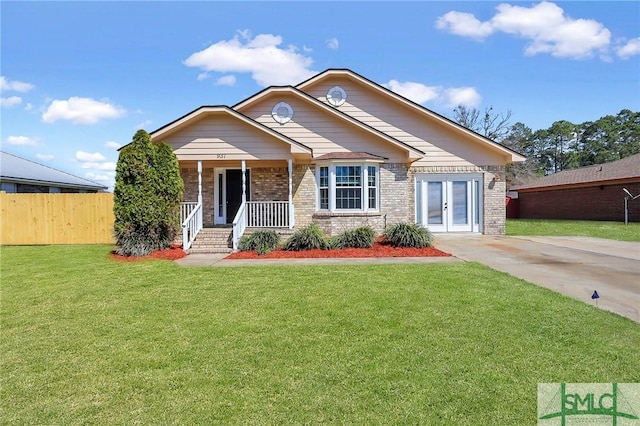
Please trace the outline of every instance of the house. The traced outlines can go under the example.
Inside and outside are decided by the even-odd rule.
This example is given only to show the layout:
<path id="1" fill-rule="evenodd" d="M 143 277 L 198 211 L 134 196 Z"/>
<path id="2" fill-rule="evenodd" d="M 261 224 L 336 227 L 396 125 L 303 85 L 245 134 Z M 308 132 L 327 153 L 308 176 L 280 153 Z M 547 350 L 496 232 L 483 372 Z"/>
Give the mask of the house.
<path id="1" fill-rule="evenodd" d="M 177 156 L 185 186 L 185 202 L 183 209 L 185 249 L 203 227 L 232 226 L 234 247 L 246 228 L 298 228 L 315 221 L 329 236 L 362 225 L 370 225 L 380 233 L 389 223 L 410 222 L 425 225 L 433 232 L 460 232 L 504 235 L 505 164 L 525 160 L 522 156 L 423 107 L 348 69 L 328 69 L 295 86 L 269 87 L 233 106 L 203 106 L 150 133 L 153 140 L 169 143 Z"/>
<path id="2" fill-rule="evenodd" d="M 559 219 L 613 221 L 625 221 L 625 198 L 630 198 L 624 189 L 635 195 L 640 194 L 640 153 L 612 162 L 558 172 L 512 188 L 517 194 L 518 217 L 534 219 Z M 628 221 L 640 222 L 640 199 L 627 200 Z"/>
<path id="3" fill-rule="evenodd" d="M 94 193 L 107 190 L 107 187 L 96 183 L 70 174 L 20 157 L 4 152 L 0 152 L 0 190 L 9 193 Z"/>

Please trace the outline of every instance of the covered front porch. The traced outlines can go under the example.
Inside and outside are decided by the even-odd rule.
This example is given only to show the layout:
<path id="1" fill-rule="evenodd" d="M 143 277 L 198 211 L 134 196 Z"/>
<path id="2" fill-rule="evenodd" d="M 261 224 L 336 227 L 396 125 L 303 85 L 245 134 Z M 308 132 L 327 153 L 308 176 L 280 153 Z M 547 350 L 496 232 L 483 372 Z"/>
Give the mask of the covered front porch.
<path id="1" fill-rule="evenodd" d="M 237 251 L 239 241 L 247 228 L 261 228 L 292 229 L 295 224 L 295 211 L 293 201 L 293 160 L 265 161 L 232 161 L 221 159 L 220 161 L 210 160 L 180 161 L 180 168 L 185 187 L 184 200 L 181 206 L 182 241 L 184 250 L 189 249 L 203 228 L 220 227 L 230 227 L 232 231 L 232 248 Z"/>

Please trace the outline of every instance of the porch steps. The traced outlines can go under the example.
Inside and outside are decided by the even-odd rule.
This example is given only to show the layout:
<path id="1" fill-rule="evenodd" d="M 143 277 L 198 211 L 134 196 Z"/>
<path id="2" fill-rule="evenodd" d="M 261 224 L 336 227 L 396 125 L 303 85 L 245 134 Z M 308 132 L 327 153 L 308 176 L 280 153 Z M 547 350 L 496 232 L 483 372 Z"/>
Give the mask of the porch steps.
<path id="1" fill-rule="evenodd" d="M 230 253 L 233 251 L 232 246 L 232 228 L 203 228 L 198 234 L 191 247 L 187 253 Z M 280 235 L 283 241 L 290 237 L 295 231 L 287 228 L 246 228 L 244 235 L 249 235 L 254 232 L 260 230 L 274 230 Z"/>
<path id="2" fill-rule="evenodd" d="M 203 228 L 198 234 L 191 247 L 188 251 L 190 253 L 232 253 L 232 228 Z"/>

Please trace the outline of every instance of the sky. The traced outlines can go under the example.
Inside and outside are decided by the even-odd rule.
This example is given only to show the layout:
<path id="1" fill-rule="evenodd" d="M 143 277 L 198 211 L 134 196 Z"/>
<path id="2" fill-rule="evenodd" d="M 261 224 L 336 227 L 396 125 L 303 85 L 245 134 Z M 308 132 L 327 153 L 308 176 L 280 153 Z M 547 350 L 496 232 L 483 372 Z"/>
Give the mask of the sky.
<path id="1" fill-rule="evenodd" d="M 435 1 L 388 2 L 383 1 L 253 2 L 142 2 L 22 2 L 0 1 L 0 141 L 2 150 L 113 188 L 118 148 L 128 143 L 139 128 L 151 132 L 203 105 L 234 105 L 270 85 L 295 85 L 328 68 L 348 68 L 444 116 L 453 117 L 453 109 L 458 105 L 512 114 L 511 123 L 522 122 L 533 130 L 548 128 L 554 121 L 567 120 L 579 124 L 627 109 L 640 111 L 640 4 L 636 1 L 611 2 Z"/>

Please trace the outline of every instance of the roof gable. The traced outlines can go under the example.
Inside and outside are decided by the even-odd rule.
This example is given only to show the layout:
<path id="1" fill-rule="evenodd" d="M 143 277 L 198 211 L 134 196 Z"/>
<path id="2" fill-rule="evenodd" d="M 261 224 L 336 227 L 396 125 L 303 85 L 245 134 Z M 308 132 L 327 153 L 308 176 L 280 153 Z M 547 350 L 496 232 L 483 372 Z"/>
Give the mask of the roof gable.
<path id="1" fill-rule="evenodd" d="M 329 69 L 297 85 L 296 88 L 303 91 L 308 91 L 314 87 L 337 77 L 348 79 L 356 85 L 374 93 L 386 99 L 411 110 L 430 121 L 450 130 L 455 132 L 468 140 L 480 145 L 484 148 L 500 154 L 509 158 L 509 161 L 524 161 L 524 157 L 514 151 L 464 127 L 457 123 L 418 104 L 372 81 L 348 69 Z"/>
<path id="2" fill-rule="evenodd" d="M 314 108 L 321 110 L 325 113 L 331 115 L 342 122 L 355 126 L 371 135 L 395 146 L 407 152 L 409 158 L 414 160 L 423 157 L 425 153 L 422 151 L 368 125 L 345 113 L 324 103 L 304 92 L 292 86 L 271 86 L 235 105 L 233 108 L 240 112 L 260 102 L 264 99 L 278 92 L 285 93 L 298 99 Z"/>
<path id="3" fill-rule="evenodd" d="M 166 137 L 171 134 L 185 128 L 207 116 L 207 115 L 220 114 L 228 116 L 269 135 L 274 138 L 290 145 L 293 153 L 299 153 L 312 154 L 312 149 L 259 123 L 232 109 L 226 106 L 203 106 L 150 133 L 151 138 L 156 141 Z"/>

